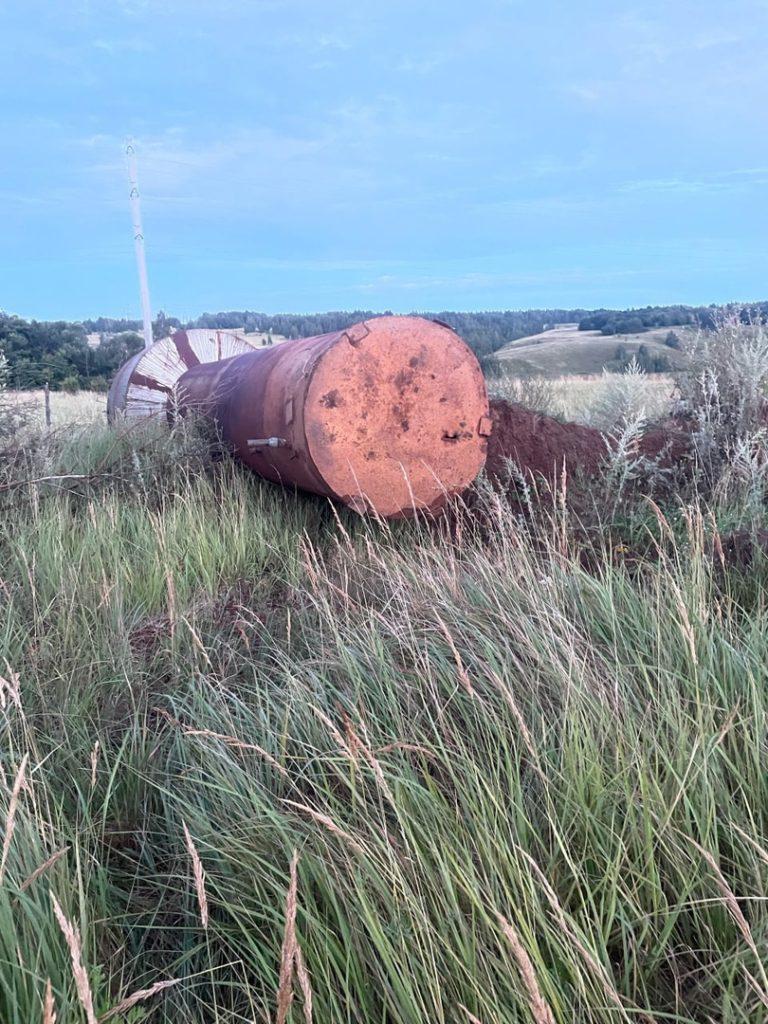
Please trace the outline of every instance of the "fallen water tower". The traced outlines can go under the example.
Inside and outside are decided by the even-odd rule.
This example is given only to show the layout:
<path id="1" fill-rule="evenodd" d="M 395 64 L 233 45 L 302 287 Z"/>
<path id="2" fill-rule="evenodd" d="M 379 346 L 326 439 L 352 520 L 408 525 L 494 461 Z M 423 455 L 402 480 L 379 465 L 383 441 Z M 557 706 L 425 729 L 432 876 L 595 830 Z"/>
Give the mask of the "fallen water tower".
<path id="1" fill-rule="evenodd" d="M 237 458 L 264 478 L 342 502 L 359 512 L 399 519 L 419 511 L 438 511 L 450 497 L 467 489 L 484 466 L 491 426 L 485 382 L 478 361 L 464 341 L 447 325 L 415 316 L 386 316 L 362 322 L 340 331 L 256 349 L 244 334 L 228 331 L 177 331 L 134 356 L 116 374 L 108 396 L 109 421 L 193 413 L 211 419 Z"/>

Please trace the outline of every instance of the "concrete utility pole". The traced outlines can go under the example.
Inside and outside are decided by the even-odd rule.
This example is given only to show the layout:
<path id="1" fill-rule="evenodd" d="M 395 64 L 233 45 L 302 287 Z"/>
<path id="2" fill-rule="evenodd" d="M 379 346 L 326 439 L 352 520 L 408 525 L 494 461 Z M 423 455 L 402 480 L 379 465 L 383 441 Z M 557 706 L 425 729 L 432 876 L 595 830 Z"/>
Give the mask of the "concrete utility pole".
<path id="1" fill-rule="evenodd" d="M 143 321 L 144 343 L 146 349 L 153 343 L 152 330 L 152 322 L 146 263 L 144 237 L 142 223 L 135 148 L 133 140 L 128 140 L 125 150 L 130 186 L 130 197 L 133 226 L 135 249 L 139 280 Z"/>

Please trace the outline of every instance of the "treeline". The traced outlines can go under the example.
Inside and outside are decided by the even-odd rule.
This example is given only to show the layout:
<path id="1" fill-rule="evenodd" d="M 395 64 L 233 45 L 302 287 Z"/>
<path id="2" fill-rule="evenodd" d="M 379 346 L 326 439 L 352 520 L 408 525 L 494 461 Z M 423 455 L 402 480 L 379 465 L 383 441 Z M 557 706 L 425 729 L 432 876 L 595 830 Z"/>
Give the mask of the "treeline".
<path id="1" fill-rule="evenodd" d="M 138 333 L 140 321 L 102 318 L 80 322 L 28 320 L 0 312 L 0 352 L 6 357 L 8 385 L 18 389 L 34 389 L 49 384 L 52 388 L 75 391 L 79 389 L 106 390 L 117 369 L 143 347 L 143 339 Z M 171 327 L 180 327 L 180 321 L 161 312 L 153 323 L 154 337 L 167 335 Z M 87 334 L 100 334 L 99 342 L 94 348 L 88 344 Z"/>
<path id="2" fill-rule="evenodd" d="M 136 333 L 128 332 L 118 334 L 93 349 L 87 344 L 85 326 L 62 321 L 54 322 L 27 321 L 21 318 L 0 313 L 0 350 L 6 357 L 8 384 L 12 387 L 22 389 L 38 388 L 48 384 L 55 389 L 78 390 L 81 386 L 95 389 L 106 388 L 116 369 L 131 355 L 141 348 L 142 340 Z"/>
<path id="3" fill-rule="evenodd" d="M 576 323 L 589 312 L 582 309 L 538 309 L 522 311 L 456 312 L 451 311 L 423 312 L 419 314 L 448 324 L 456 330 L 480 357 L 490 354 L 509 342 L 539 332 L 557 323 Z M 195 327 L 241 329 L 282 335 L 289 338 L 298 338 L 337 331 L 374 316 L 391 315 L 388 311 L 377 313 L 369 310 L 339 311 L 315 314 L 285 314 L 269 315 L 245 310 L 202 314 L 188 326 Z"/>
<path id="4" fill-rule="evenodd" d="M 579 318 L 579 331 L 599 331 L 605 336 L 639 333 L 655 328 L 694 325 L 707 329 L 713 328 L 719 319 L 726 315 L 736 313 L 744 322 L 768 320 L 768 302 L 736 306 L 717 306 L 695 307 L 679 305 L 667 306 L 652 306 L 622 311 L 603 309 L 593 311 Z"/>
<path id="5" fill-rule="evenodd" d="M 337 311 L 314 314 L 283 314 L 269 315 L 252 311 L 245 310 L 203 314 L 186 325 L 195 328 L 237 329 L 248 333 L 257 332 L 283 336 L 292 339 L 339 331 L 360 321 L 385 314 L 373 312 L 369 310 Z"/>
<path id="6" fill-rule="evenodd" d="M 21 389 L 36 388 L 48 383 L 51 387 L 75 390 L 79 388 L 105 389 L 121 364 L 141 348 L 140 321 L 100 317 L 75 323 L 31 321 L 0 312 L 0 351 L 6 355 L 10 386 Z M 653 327 L 675 327 L 693 323 L 710 329 L 722 315 L 736 313 L 745 320 L 768 320 L 768 301 L 737 307 L 656 306 L 630 310 L 541 309 L 476 312 L 439 311 L 420 314 L 449 324 L 462 336 L 482 360 L 507 343 L 563 323 L 578 323 L 581 330 L 598 330 L 607 335 L 642 332 Z M 159 339 L 180 326 L 231 329 L 296 338 L 335 331 L 381 314 L 369 310 L 337 311 L 314 314 L 267 314 L 246 310 L 206 313 L 186 323 L 161 311 L 153 323 L 153 336 Z M 100 342 L 93 348 L 87 342 L 87 335 L 99 335 Z"/>

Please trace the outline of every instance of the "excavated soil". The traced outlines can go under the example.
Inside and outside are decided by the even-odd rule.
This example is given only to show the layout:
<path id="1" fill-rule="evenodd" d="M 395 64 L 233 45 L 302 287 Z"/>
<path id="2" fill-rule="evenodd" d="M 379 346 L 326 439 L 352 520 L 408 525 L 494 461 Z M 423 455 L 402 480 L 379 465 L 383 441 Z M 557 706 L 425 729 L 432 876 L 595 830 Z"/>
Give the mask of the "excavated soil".
<path id="1" fill-rule="evenodd" d="M 496 399 L 490 403 L 493 426 L 489 440 L 486 470 L 491 477 L 503 478 L 506 474 L 508 460 L 513 460 L 524 473 L 540 474 L 552 481 L 560 474 L 564 464 L 569 476 L 577 474 L 587 477 L 595 477 L 602 473 L 611 442 L 600 430 L 573 423 L 564 423 L 516 404 Z M 673 465 L 690 453 L 690 440 L 683 431 L 652 427 L 645 432 L 639 443 L 637 454 L 652 458 L 659 458 L 662 465 Z"/>
<path id="2" fill-rule="evenodd" d="M 582 425 L 562 423 L 554 418 L 537 413 L 520 405 L 496 399 L 491 401 L 492 432 L 489 439 L 486 469 L 490 476 L 501 477 L 505 475 L 508 460 L 512 460 L 526 473 L 540 474 L 550 479 L 560 474 L 564 463 L 569 473 L 579 470 L 587 475 L 596 475 L 606 455 L 606 444 L 600 431 Z"/>

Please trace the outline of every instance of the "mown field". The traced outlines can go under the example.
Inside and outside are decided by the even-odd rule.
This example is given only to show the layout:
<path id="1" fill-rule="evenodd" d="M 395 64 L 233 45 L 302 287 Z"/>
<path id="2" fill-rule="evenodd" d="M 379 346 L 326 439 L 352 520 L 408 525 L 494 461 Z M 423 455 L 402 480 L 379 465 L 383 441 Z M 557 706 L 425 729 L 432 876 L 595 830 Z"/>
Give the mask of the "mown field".
<path id="1" fill-rule="evenodd" d="M 0 443 L 0 715 L 2 858 L 0 865 L 0 1021 L 9 1023 L 118 1021 L 518 1024 L 653 1022 L 753 1024 L 768 1017 L 768 786 L 766 736 L 768 701 L 768 578 L 757 540 L 765 523 L 765 482 L 758 450 L 745 477 L 731 449 L 715 480 L 702 475 L 688 488 L 615 459 L 601 484 L 580 490 L 575 480 L 549 495 L 542 481 L 498 494 L 485 485 L 447 521 L 381 525 L 261 482 L 225 458 L 212 461 L 194 432 L 110 428 L 70 407 L 74 422 Z"/>

